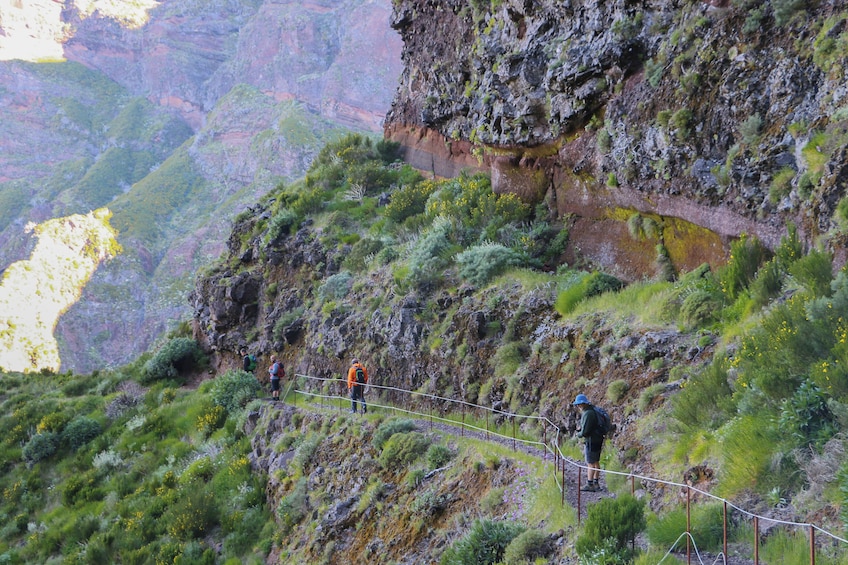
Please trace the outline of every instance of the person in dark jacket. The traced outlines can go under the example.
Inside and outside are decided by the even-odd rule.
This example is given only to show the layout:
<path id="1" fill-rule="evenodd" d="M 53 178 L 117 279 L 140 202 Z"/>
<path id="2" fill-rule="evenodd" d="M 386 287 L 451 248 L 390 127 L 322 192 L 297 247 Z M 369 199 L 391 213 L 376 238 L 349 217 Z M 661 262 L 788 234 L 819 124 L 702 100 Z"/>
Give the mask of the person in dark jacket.
<path id="1" fill-rule="evenodd" d="M 604 436 L 599 425 L 598 416 L 585 394 L 578 394 L 573 404 L 579 408 L 582 412 L 578 437 L 585 438 L 585 459 L 588 467 L 587 474 L 588 483 L 580 490 L 590 492 L 596 492 L 602 490 L 599 484 L 600 472 L 600 456 L 603 444 Z"/>
<path id="2" fill-rule="evenodd" d="M 240 353 L 242 357 L 243 367 L 243 371 L 251 373 L 255 370 L 256 366 L 255 360 L 247 351 L 243 346 L 240 350 Z"/>

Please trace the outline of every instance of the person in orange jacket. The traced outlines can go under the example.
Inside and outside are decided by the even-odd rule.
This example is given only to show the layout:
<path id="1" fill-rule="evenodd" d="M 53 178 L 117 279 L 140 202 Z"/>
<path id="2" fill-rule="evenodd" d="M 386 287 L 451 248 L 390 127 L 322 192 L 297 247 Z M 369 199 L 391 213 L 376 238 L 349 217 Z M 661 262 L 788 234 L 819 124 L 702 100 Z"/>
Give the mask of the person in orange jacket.
<path id="1" fill-rule="evenodd" d="M 347 381 L 351 399 L 351 413 L 357 413 L 357 401 L 362 402 L 362 414 L 367 413 L 367 406 L 364 399 L 364 390 L 368 380 L 368 376 L 366 368 L 361 364 L 357 358 L 353 358 L 348 372 Z"/>

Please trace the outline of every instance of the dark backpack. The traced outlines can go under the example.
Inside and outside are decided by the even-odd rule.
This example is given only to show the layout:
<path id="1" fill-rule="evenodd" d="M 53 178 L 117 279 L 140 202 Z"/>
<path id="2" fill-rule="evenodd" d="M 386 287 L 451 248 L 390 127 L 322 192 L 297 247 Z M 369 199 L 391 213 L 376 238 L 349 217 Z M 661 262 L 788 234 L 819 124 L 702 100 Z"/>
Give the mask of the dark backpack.
<path id="1" fill-rule="evenodd" d="M 356 381 L 358 384 L 363 385 L 366 383 L 364 370 L 361 366 L 357 366 L 355 371 Z"/>
<path id="2" fill-rule="evenodd" d="M 270 373 L 272 377 L 278 379 L 285 376 L 285 372 L 282 366 L 279 362 L 275 362 L 271 369 Z"/>
<path id="3" fill-rule="evenodd" d="M 249 354 L 248 357 L 248 371 L 253 371 L 256 369 L 257 365 L 257 360 L 254 354 Z"/>
<path id="4" fill-rule="evenodd" d="M 596 406 L 592 406 L 597 416 L 598 425 L 598 429 L 601 434 L 605 437 L 611 430 L 611 419 L 607 411 L 603 408 Z"/>

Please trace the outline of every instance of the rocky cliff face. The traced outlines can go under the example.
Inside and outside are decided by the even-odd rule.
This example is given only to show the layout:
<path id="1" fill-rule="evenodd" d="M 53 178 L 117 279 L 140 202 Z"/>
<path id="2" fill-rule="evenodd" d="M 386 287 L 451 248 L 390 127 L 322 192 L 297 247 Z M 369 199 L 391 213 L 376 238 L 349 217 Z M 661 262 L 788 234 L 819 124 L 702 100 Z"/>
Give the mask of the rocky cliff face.
<path id="1" fill-rule="evenodd" d="M 461 165 L 490 171 L 497 191 L 515 191 L 534 201 L 544 200 L 562 216 L 572 215 L 572 258 L 590 258 L 613 272 L 632 278 L 645 274 L 646 264 L 633 254 L 625 221 L 638 215 L 651 216 L 663 226 L 658 241 L 666 246 L 677 267 L 691 268 L 702 261 L 722 262 L 728 240 L 748 232 L 772 246 L 778 243 L 788 222 L 794 222 L 807 243 L 824 240 L 843 260 L 845 218 L 835 210 L 844 193 L 846 102 L 839 44 L 846 36 L 844 2 L 811 6 L 790 2 L 718 2 L 687 4 L 640 2 L 464 2 L 460 1 L 397 2 L 392 24 L 404 38 L 404 73 L 386 125 L 386 134 L 405 145 L 407 158 L 423 169 L 450 176 Z"/>
<path id="2" fill-rule="evenodd" d="M 186 295 L 194 272 L 220 255 L 234 215 L 277 184 L 300 177 L 323 143 L 346 128 L 379 131 L 400 74 L 400 38 L 390 27 L 390 2 L 135 2 L 136 11 L 116 10 L 105 4 L 93 12 L 89 3 L 67 2 L 16 2 L 0 7 L 0 113 L 0 268 L 27 258 L 35 242 L 23 234 L 24 224 L 108 206 L 125 253 L 95 274 L 81 298 L 60 320 L 56 330 L 64 369 L 83 371 L 131 360 L 176 320 L 187 315 Z M 36 58 L 48 56 L 58 44 L 69 63 L 27 63 L 10 59 L 26 53 Z M 21 42 L 43 46 L 29 51 L 17 49 Z"/>
<path id="3" fill-rule="evenodd" d="M 621 379 L 628 383 L 627 399 L 636 399 L 644 389 L 653 385 L 673 390 L 679 387 L 679 379 L 712 357 L 714 345 L 709 335 L 646 326 L 597 314 L 566 321 L 553 308 L 558 292 L 554 285 L 518 282 L 477 289 L 465 286 L 428 291 L 407 291 L 394 279 L 391 267 L 371 268 L 363 280 L 357 280 L 343 299 L 329 301 L 318 288 L 331 276 L 337 274 L 350 248 L 323 244 L 324 229 L 308 221 L 294 234 L 269 242 L 261 230 L 245 244 L 247 236 L 266 223 L 271 214 L 264 204 L 255 206 L 251 215 L 235 225 L 228 242 L 228 252 L 211 272 L 200 278 L 190 298 L 194 309 L 194 336 L 209 353 L 216 371 L 241 367 L 240 348 L 246 345 L 261 358 L 256 375 L 266 375 L 270 353 L 277 353 L 290 376 L 297 374 L 341 379 L 355 355 L 367 364 L 371 383 L 474 402 L 503 411 L 527 410 L 551 419 L 566 430 L 576 430 L 576 415 L 567 409 L 575 394 L 582 391 L 594 398 L 604 398 L 611 382 Z M 619 418 L 615 443 L 635 447 L 636 413 Z"/>

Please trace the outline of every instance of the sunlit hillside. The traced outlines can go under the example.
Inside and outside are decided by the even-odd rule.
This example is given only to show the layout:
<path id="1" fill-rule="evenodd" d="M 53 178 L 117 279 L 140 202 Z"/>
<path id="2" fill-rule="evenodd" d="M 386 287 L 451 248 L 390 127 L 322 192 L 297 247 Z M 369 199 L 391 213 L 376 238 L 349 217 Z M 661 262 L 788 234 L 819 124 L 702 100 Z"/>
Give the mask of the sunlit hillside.
<path id="1" fill-rule="evenodd" d="M 116 240 L 116 233 L 109 224 L 111 212 L 104 208 L 85 215 L 74 215 L 47 221 L 27 228 L 38 240 L 29 259 L 14 263 L 5 270 L 0 287 L 0 368 L 7 371 L 28 372 L 59 369 L 60 363 L 58 346 L 53 331 L 60 316 L 79 299 L 82 289 L 101 263 L 116 256 L 121 249 Z"/>

